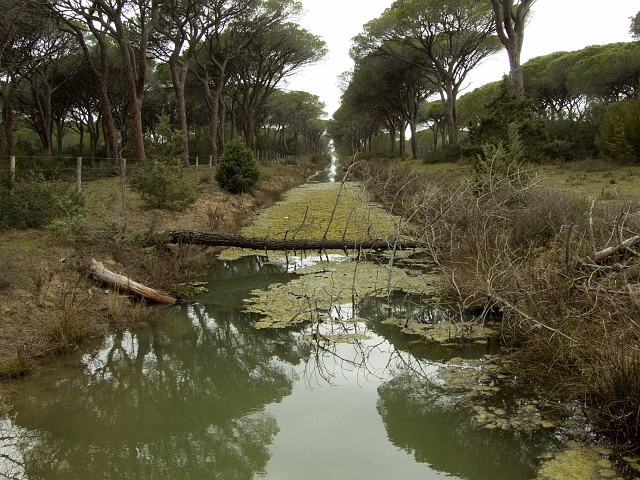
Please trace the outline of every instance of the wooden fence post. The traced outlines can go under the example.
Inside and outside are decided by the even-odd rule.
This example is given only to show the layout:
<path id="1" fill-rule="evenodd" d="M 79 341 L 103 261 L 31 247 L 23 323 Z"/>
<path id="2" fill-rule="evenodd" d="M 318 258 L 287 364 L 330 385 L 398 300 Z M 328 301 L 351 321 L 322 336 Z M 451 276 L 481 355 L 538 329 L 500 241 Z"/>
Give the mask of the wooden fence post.
<path id="1" fill-rule="evenodd" d="M 10 190 L 13 190 L 15 178 L 15 173 L 16 167 L 15 160 L 15 156 L 10 156 L 10 161 L 9 182 L 9 186 Z"/>
<path id="2" fill-rule="evenodd" d="M 76 189 L 78 194 L 81 194 L 82 190 L 82 157 L 77 157 L 76 174 Z"/>
<path id="3" fill-rule="evenodd" d="M 121 161 L 121 175 L 122 187 L 121 185 L 123 198 L 126 192 L 126 158 L 122 158 Z"/>
<path id="4" fill-rule="evenodd" d="M 195 158 L 195 176 L 196 184 L 198 183 L 199 177 L 199 158 L 197 155 Z"/>
<path id="5" fill-rule="evenodd" d="M 209 182 L 213 181 L 212 180 L 212 169 L 213 155 L 209 155 Z"/>

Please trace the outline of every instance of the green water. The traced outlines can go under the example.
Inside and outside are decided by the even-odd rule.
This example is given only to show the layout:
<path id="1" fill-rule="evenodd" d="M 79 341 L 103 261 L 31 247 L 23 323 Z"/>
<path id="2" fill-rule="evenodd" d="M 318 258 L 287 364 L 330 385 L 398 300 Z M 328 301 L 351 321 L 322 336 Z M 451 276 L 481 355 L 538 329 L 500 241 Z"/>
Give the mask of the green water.
<path id="1" fill-rule="evenodd" d="M 408 478 L 519 479 L 534 478 L 535 457 L 548 449 L 552 438 L 484 429 L 472 425 L 472 410 L 458 407 L 452 398 L 435 387 L 429 379 L 440 362 L 454 356 L 477 357 L 486 352 L 486 347 L 457 351 L 436 347 L 408 348 L 408 339 L 394 327 L 380 324 L 385 308 L 372 298 L 356 306 L 354 314 L 369 319 L 367 324 L 327 326 L 367 334 L 371 339 L 357 344 L 327 345 L 303 338 L 302 330 L 257 331 L 250 326 L 254 320 L 240 310 L 251 289 L 263 288 L 272 282 L 286 282 L 291 276 L 286 267 L 266 264 L 257 256 L 230 262 L 217 262 L 201 280 L 208 282 L 209 293 L 199 295 L 192 304 L 172 307 L 148 327 L 112 334 L 63 358 L 55 359 L 29 378 L 15 383 L 14 407 L 0 425 L 0 472 L 8 478 L 51 479 L 382 479 Z"/>

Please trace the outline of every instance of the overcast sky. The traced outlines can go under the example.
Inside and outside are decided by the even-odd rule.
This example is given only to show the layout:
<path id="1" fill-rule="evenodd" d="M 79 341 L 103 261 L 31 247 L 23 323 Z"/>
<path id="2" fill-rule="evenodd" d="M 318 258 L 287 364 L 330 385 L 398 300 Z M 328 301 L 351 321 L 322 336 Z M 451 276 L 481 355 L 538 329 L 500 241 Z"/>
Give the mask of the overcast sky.
<path id="1" fill-rule="evenodd" d="M 538 0 L 533 7 L 530 22 L 526 30 L 522 56 L 523 63 L 531 58 L 562 50 L 566 51 L 577 50 L 589 45 L 631 41 L 629 33 L 630 18 L 640 11 L 640 2 L 636 0 Z M 304 90 L 319 96 L 325 105 L 329 118 L 338 107 L 341 93 L 337 86 L 337 76 L 350 69 L 354 66 L 348 54 L 352 38 L 362 31 L 363 24 L 378 16 L 391 4 L 393 0 L 302 0 L 306 12 L 300 22 L 303 27 L 324 39 L 329 50 L 327 58 L 323 63 L 309 68 L 289 79 L 288 84 L 280 86 L 292 90 Z M 499 80 L 509 69 L 506 52 L 502 51 L 471 72 L 467 80 L 467 90 L 471 90 L 491 81 Z"/>

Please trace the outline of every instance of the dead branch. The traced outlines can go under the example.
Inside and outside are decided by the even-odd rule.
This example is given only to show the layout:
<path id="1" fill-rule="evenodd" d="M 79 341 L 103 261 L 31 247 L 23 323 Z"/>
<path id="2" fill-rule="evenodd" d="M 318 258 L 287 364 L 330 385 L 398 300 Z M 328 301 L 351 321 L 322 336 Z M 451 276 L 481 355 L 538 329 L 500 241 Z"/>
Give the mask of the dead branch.
<path id="1" fill-rule="evenodd" d="M 576 266 L 594 264 L 602 262 L 612 256 L 629 250 L 633 247 L 640 245 L 640 235 L 638 235 L 629 238 L 616 246 L 608 247 L 594 253 L 593 257 L 584 257 L 578 260 Z"/>
<path id="2" fill-rule="evenodd" d="M 117 274 L 107 269 L 101 262 L 91 259 L 91 263 L 89 269 L 90 273 L 96 277 L 100 281 L 120 289 L 129 291 L 141 297 L 157 303 L 167 304 L 171 305 L 176 303 L 178 299 L 174 297 L 136 282 L 123 275 Z"/>

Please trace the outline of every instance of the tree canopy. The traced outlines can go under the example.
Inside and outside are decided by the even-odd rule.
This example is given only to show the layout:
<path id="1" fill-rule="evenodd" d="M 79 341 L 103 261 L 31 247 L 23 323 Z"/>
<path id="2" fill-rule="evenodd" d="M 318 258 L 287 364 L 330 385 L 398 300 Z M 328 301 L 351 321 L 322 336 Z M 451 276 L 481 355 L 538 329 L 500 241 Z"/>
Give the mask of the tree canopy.
<path id="1" fill-rule="evenodd" d="M 297 24 L 302 4 L 295 0 L 98 0 L 91 2 L 80 0 L 23 1 L 0 0 L 3 12 L 0 24 L 0 98 L 2 102 L 4 135 L 0 142 L 8 154 L 17 154 L 13 136 L 18 126 L 27 126 L 39 135 L 45 156 L 54 153 L 54 136 L 58 139 L 57 151 L 62 152 L 64 134 L 74 130 L 81 140 L 75 151 L 84 151 L 84 134 L 88 134 L 91 154 L 114 158 L 122 155 L 144 160 L 146 156 L 144 137 L 154 130 L 157 117 L 165 112 L 182 134 L 182 159 L 185 164 L 192 153 L 204 153 L 196 140 L 201 131 L 208 131 L 209 148 L 205 150 L 215 158 L 227 141 L 241 134 L 250 148 L 257 148 L 262 134 L 268 136 L 269 98 L 285 78 L 325 57 L 327 53 L 325 41 Z M 324 126 L 319 120 L 323 112 L 321 108 L 313 111 L 317 117 L 302 124 L 286 126 L 297 131 L 296 138 L 315 138 Z M 308 144 L 302 141 L 292 149 L 299 152 Z"/>

